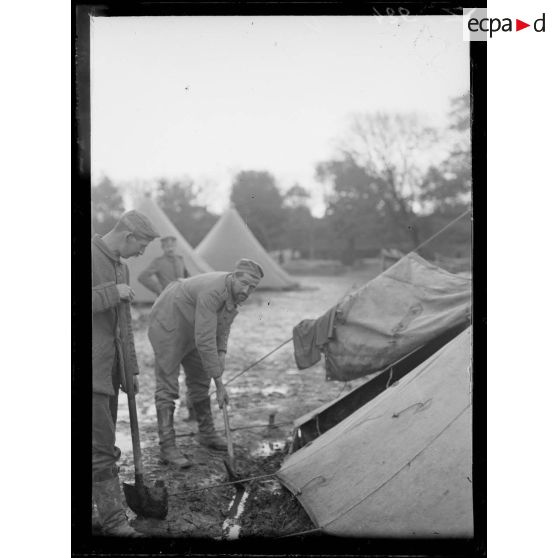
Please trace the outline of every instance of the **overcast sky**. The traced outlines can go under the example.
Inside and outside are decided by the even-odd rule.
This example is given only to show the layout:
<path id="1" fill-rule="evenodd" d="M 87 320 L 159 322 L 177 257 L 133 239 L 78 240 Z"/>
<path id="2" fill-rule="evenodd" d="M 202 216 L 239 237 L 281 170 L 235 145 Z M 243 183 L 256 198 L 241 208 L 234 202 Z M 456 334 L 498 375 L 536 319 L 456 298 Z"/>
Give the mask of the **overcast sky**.
<path id="1" fill-rule="evenodd" d="M 116 182 L 150 181 L 160 177 L 177 178 L 187 175 L 205 186 L 204 200 L 212 210 L 219 212 L 226 206 L 233 177 L 239 170 L 267 170 L 275 176 L 282 191 L 297 182 L 314 193 L 313 211 L 319 216 L 322 188 L 314 179 L 315 164 L 334 155 L 337 138 L 344 132 L 349 113 L 365 111 L 419 111 L 434 124 L 445 125 L 450 98 L 469 91 L 468 43 L 462 40 L 461 17 L 441 16 L 394 18 L 330 16 L 320 17 L 275 16 L 271 17 L 159 17 L 93 18 L 91 33 L 91 90 L 92 168 L 93 182 L 105 173 Z"/>

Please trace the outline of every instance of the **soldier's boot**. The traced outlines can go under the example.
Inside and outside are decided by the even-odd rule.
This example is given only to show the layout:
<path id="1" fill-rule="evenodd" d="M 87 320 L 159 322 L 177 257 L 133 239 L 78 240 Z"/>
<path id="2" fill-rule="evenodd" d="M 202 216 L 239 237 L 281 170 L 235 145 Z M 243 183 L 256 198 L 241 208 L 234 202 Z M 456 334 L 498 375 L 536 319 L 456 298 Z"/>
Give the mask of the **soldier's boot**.
<path id="1" fill-rule="evenodd" d="M 209 396 L 207 398 L 193 403 L 196 415 L 196 419 L 198 423 L 198 432 L 197 439 L 199 443 L 209 448 L 223 451 L 227 451 L 227 442 L 215 431 Z"/>
<path id="2" fill-rule="evenodd" d="M 189 467 L 193 464 L 177 449 L 175 441 L 174 420 L 174 406 L 167 406 L 157 408 L 158 431 L 159 435 L 160 453 L 161 460 L 163 464 L 168 464 L 179 469 L 184 469 Z"/>
<path id="3" fill-rule="evenodd" d="M 121 537 L 141 537 L 142 535 L 133 528 L 128 522 L 122 503 L 122 495 L 118 475 L 105 480 L 93 483 L 93 498 L 96 506 L 102 533 L 103 535 Z"/>

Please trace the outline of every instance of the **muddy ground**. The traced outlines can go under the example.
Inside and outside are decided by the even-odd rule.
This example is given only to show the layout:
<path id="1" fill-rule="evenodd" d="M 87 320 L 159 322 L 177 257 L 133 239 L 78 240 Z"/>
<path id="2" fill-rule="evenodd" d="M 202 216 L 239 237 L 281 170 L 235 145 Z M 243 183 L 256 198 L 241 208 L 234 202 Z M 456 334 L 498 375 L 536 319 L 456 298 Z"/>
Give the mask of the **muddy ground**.
<path id="1" fill-rule="evenodd" d="M 136 348 L 141 374 L 137 403 L 145 472 L 148 484 L 162 478 L 169 491 L 169 514 L 165 520 L 148 520 L 136 518 L 131 510 L 126 510 L 135 527 L 149 536 L 222 538 L 224 522 L 236 490 L 231 485 L 200 491 L 191 490 L 227 481 L 227 476 L 223 462 L 224 454 L 206 449 L 195 442 L 196 422 L 186 422 L 187 411 L 183 403 L 176 409 L 175 420 L 179 447 L 195 465 L 184 471 L 175 471 L 159 463 L 156 414 L 154 403 L 154 358 L 147 336 L 148 306 L 133 307 Z M 294 419 L 356 386 L 366 379 L 348 383 L 326 382 L 323 362 L 303 371 L 296 369 L 291 342 L 226 386 L 230 397 L 229 412 L 231 428 L 241 428 L 233 433 L 238 473 L 244 477 L 273 473 L 280 467 L 288 449 Z M 379 266 L 374 266 L 333 276 L 311 276 L 297 277 L 303 289 L 289 292 L 256 292 L 242 308 L 233 325 L 230 337 L 225 381 L 291 337 L 293 326 L 303 319 L 317 317 L 333 305 L 344 295 L 365 283 L 379 272 Z M 234 531 L 240 538 L 254 536 L 282 536 L 310 529 L 314 526 L 296 499 L 272 477 L 268 479 L 248 483 L 249 494 L 243 505 L 244 510 Z M 126 398 L 122 394 L 119 400 L 119 414 L 117 424 L 117 444 L 121 450 L 121 480 L 133 483 L 133 459 Z M 212 407 L 217 430 L 223 430 L 222 415 L 213 397 Z M 277 428 L 242 428 L 254 424 L 267 424 L 273 412 Z M 181 402 L 183 398 L 183 374 L 181 370 Z"/>

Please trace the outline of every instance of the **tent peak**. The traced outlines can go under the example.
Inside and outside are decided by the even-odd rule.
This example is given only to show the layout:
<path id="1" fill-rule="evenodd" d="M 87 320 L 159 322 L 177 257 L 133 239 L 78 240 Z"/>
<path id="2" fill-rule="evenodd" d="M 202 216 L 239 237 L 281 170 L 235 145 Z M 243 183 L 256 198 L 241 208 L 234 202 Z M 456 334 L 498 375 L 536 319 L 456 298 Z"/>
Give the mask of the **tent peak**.
<path id="1" fill-rule="evenodd" d="M 232 271 L 236 262 L 242 258 L 249 258 L 258 262 L 264 270 L 264 276 L 258 288 L 269 289 L 289 289 L 298 287 L 298 283 L 292 278 L 273 260 L 253 234 L 242 217 L 232 205 L 229 209 L 225 211 L 217 222 L 196 248 L 195 252 L 217 271 Z"/>

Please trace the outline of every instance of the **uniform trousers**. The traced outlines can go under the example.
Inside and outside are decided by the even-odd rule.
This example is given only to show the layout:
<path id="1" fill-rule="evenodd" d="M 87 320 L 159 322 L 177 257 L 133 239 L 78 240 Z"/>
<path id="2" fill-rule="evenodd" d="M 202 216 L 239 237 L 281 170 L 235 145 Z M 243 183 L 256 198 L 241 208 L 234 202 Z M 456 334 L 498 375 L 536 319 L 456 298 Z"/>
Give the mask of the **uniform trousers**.
<path id="1" fill-rule="evenodd" d="M 115 395 L 110 395 L 93 392 L 92 417 L 92 470 L 94 482 L 101 482 L 117 475 L 118 469 L 116 464 L 121 454 L 120 449 L 115 446 L 115 438 L 118 402 L 118 396 L 120 385 L 120 379 L 118 369 L 118 362 L 115 357 L 112 370 L 112 382 Z"/>
<path id="2" fill-rule="evenodd" d="M 185 372 L 185 381 L 189 397 L 192 403 L 202 401 L 208 397 L 211 378 L 206 374 L 198 351 L 194 349 L 184 357 L 181 363 Z M 174 406 L 175 400 L 179 398 L 179 374 L 180 366 L 168 372 L 162 369 L 156 361 L 155 366 L 156 387 L 155 396 L 156 407 L 159 408 L 166 406 Z"/>

